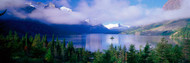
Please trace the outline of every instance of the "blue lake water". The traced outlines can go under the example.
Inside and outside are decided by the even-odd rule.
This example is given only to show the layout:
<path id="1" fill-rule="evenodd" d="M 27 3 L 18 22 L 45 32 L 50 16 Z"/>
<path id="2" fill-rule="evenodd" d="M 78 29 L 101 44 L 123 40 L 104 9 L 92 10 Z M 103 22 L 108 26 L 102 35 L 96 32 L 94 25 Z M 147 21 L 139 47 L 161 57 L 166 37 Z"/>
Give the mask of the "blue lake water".
<path id="1" fill-rule="evenodd" d="M 127 48 L 128 49 L 131 44 L 135 45 L 135 47 L 138 51 L 139 50 L 141 45 L 143 48 L 146 44 L 148 42 L 151 46 L 152 47 L 156 46 L 159 41 L 160 43 L 161 38 L 163 38 L 163 37 L 167 39 L 168 41 L 168 43 L 173 44 L 174 44 L 175 46 L 176 42 L 170 39 L 168 38 L 170 37 L 164 36 L 143 36 L 131 35 L 115 34 L 83 34 L 81 35 L 66 35 L 62 37 L 59 37 L 59 40 L 61 40 L 65 39 L 67 41 L 65 42 L 70 42 L 72 41 L 75 47 L 80 48 L 82 47 L 85 48 L 85 49 L 93 52 L 98 50 L 99 49 L 101 51 L 105 49 L 108 49 L 109 47 L 109 45 L 114 44 L 112 45 L 117 46 L 121 45 L 123 48 L 124 44 Z M 114 39 L 111 39 L 109 38 L 114 37 Z M 51 39 L 50 37 L 49 39 Z"/>

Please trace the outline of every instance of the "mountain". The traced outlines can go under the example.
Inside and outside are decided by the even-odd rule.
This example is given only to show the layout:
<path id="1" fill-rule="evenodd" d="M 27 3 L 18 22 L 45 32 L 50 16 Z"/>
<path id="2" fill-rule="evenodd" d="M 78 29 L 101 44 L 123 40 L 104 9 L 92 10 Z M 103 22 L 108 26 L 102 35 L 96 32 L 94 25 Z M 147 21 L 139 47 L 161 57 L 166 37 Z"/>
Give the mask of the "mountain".
<path id="1" fill-rule="evenodd" d="M 33 7 L 35 6 L 29 5 L 26 4 L 25 6 L 17 10 L 20 11 L 22 11 L 20 12 L 24 11 L 24 13 L 29 14 L 27 13 L 32 13 L 32 11 L 33 11 L 37 8 Z"/>
<path id="2" fill-rule="evenodd" d="M 131 26 L 120 24 L 121 23 L 117 24 L 110 24 L 104 25 L 107 29 L 115 31 L 120 31 L 120 32 L 125 30 L 129 28 Z"/>
<path id="3" fill-rule="evenodd" d="M 45 34 L 53 34 L 53 33 L 57 34 L 55 29 L 52 27 L 43 23 L 39 22 L 35 20 L 27 19 L 21 19 L 15 18 L 13 19 L 0 19 L 0 33 L 2 34 L 6 34 L 10 31 L 14 31 L 18 32 L 19 35 L 24 35 L 22 34 L 28 33 L 29 35 L 33 35 L 39 33 L 44 35 Z"/>
<path id="4" fill-rule="evenodd" d="M 169 37 L 173 38 L 182 38 L 189 39 L 190 35 L 190 21 L 189 21 L 186 26 L 178 30 Z"/>
<path id="5" fill-rule="evenodd" d="M 150 25 L 137 26 L 131 27 L 122 32 L 124 34 L 129 34 L 144 35 L 172 35 L 177 33 L 175 32 L 177 32 L 181 29 L 182 29 L 187 26 L 190 21 L 190 19 L 186 18 L 183 19 L 173 20 L 165 21 L 157 23 L 149 24 Z M 180 8 L 181 6 L 181 4 L 183 0 L 168 0 L 168 1 L 163 7 L 163 9 L 167 11 L 168 10 L 175 10 Z"/>
<path id="6" fill-rule="evenodd" d="M 54 27 L 54 28 L 59 30 L 63 32 L 63 33 L 70 34 L 82 34 L 86 33 L 84 34 L 93 33 L 118 33 L 120 32 L 110 30 L 106 28 L 102 25 L 96 25 L 94 26 L 86 24 L 78 24 L 74 25 L 60 24 L 53 24 L 50 26 Z"/>
<path id="7" fill-rule="evenodd" d="M 155 23 L 147 25 L 141 26 L 130 27 L 130 28 L 122 32 L 122 33 L 129 34 L 144 35 L 170 35 L 174 33 L 178 30 L 185 27 L 186 26 L 189 21 L 190 23 L 190 19 L 181 19 L 177 20 L 165 21 L 163 22 Z"/>
<path id="8" fill-rule="evenodd" d="M 44 7 L 46 8 L 56 8 L 55 4 L 54 4 L 50 2 L 49 4 Z"/>
<path id="9" fill-rule="evenodd" d="M 181 6 L 181 4 L 183 0 L 168 0 L 167 2 L 163 7 L 164 10 L 172 10 L 179 9 Z"/>
<path id="10" fill-rule="evenodd" d="M 17 18 L 19 17 L 14 16 L 14 14 L 9 14 L 12 12 L 9 12 L 4 15 L 0 17 L 0 33 L 3 34 L 8 34 L 9 31 L 14 31 L 18 32 L 18 34 L 22 35 L 26 33 L 30 34 L 28 35 L 33 35 L 39 33 L 43 35 L 45 34 L 50 35 L 54 34 L 57 35 L 74 34 L 81 34 L 98 33 L 120 33 L 117 31 L 110 30 L 105 27 L 102 25 L 91 25 L 84 21 L 81 22 L 81 24 L 70 25 L 64 24 L 58 24 L 44 23 L 38 20 L 32 19 L 27 17 L 23 19 L 21 18 Z M 27 3 L 24 7 L 20 8 L 16 8 L 16 11 L 20 12 L 24 12 L 24 14 L 28 14 L 33 12 L 36 9 L 40 7 L 45 8 L 55 8 L 55 5 L 51 3 L 50 3 L 47 5 L 45 5 L 41 3 L 32 3 L 31 2 Z M 60 10 L 65 11 L 71 12 L 73 11 L 65 7 L 61 7 Z"/>
<path id="11" fill-rule="evenodd" d="M 33 35 L 39 33 L 43 35 L 48 34 L 46 35 L 51 36 L 53 34 L 58 35 L 73 34 L 82 34 L 97 33 L 120 33 L 117 31 L 113 31 L 108 29 L 102 25 L 96 25 L 94 26 L 86 24 L 71 25 L 63 24 L 49 24 L 43 23 L 37 20 L 29 19 L 21 19 L 17 18 L 3 19 L 0 17 L 0 33 L 3 34 L 8 34 L 9 31 L 14 31 L 18 32 L 18 34 L 22 35 L 26 33 L 30 34 L 28 35 Z"/>

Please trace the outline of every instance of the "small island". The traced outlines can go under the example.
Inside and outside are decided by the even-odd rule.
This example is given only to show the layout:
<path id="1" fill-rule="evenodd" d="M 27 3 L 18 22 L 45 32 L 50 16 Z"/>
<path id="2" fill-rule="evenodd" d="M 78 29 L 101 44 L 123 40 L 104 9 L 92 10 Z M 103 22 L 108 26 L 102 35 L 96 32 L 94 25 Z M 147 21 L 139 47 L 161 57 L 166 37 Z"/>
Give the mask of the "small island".
<path id="1" fill-rule="evenodd" d="M 110 39 L 114 40 L 112 39 L 114 39 L 113 35 Z"/>

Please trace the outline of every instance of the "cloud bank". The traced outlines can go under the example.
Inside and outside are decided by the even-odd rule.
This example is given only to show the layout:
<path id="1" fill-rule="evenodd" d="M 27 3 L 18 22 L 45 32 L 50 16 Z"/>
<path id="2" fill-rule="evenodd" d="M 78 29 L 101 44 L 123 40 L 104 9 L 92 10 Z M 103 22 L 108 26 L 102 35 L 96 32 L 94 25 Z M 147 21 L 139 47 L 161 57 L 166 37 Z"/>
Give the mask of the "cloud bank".
<path id="1" fill-rule="evenodd" d="M 30 18 L 32 18 L 41 20 L 46 21 L 50 23 L 61 24 L 79 24 L 82 22 L 87 22 L 93 25 L 108 23 L 120 23 L 132 26 L 135 25 L 142 25 L 149 24 L 157 22 L 165 21 L 170 20 L 181 19 L 186 18 L 190 18 L 190 12 L 189 14 L 190 8 L 190 0 L 184 0 L 182 3 L 181 8 L 176 10 L 172 10 L 166 11 L 161 8 L 156 8 L 148 9 L 145 4 L 130 5 L 130 2 L 125 0 L 95 0 L 88 2 L 85 0 L 81 0 L 76 8 L 72 9 L 70 9 L 71 5 L 70 7 L 71 4 L 67 3 L 71 0 L 59 0 L 54 2 L 60 2 L 56 4 L 58 4 L 64 6 L 61 8 L 38 8 L 35 10 L 30 14 L 25 14 Z M 0 8 L 5 8 L 9 6 L 10 7 L 19 6 L 25 1 L 21 0 L 0 0 L 4 3 L 0 2 L 0 5 L 2 5 L 4 6 L 0 6 Z M 10 3 L 10 1 L 17 1 L 16 3 L 9 5 L 3 5 L 4 4 Z M 138 0 L 140 2 L 144 0 Z"/>
<path id="2" fill-rule="evenodd" d="M 23 6 L 23 5 L 25 1 L 26 0 L 0 0 L 0 9 L 4 9 L 11 8 L 19 7 Z"/>

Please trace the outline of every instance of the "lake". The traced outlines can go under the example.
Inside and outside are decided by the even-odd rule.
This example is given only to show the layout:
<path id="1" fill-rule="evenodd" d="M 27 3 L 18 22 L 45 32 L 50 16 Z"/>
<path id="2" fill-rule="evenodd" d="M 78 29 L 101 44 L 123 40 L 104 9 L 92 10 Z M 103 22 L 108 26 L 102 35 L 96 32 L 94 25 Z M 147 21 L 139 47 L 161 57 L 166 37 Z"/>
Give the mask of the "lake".
<path id="1" fill-rule="evenodd" d="M 123 48 L 124 44 L 127 48 L 128 49 L 130 48 L 128 47 L 132 44 L 136 46 L 135 47 L 138 51 L 140 48 L 140 46 L 143 47 L 145 46 L 147 42 L 151 45 L 152 49 L 153 48 L 157 45 L 157 43 L 161 41 L 161 37 L 162 39 L 163 37 L 167 39 L 169 41 L 167 42 L 174 45 L 178 43 L 177 42 L 170 39 L 168 38 L 170 37 L 164 36 L 142 36 L 132 35 L 116 34 L 83 34 L 81 35 L 66 35 L 62 37 L 57 38 L 60 40 L 66 39 L 65 40 L 67 41 L 65 42 L 70 42 L 72 41 L 75 47 L 80 48 L 82 47 L 85 48 L 85 49 L 93 52 L 98 50 L 99 49 L 101 51 L 105 49 L 108 49 L 109 47 L 109 45 L 113 44 L 115 46 L 120 46 L 120 44 Z M 50 40 L 51 40 L 51 38 L 47 38 Z M 113 37 L 113 39 L 110 38 Z"/>

